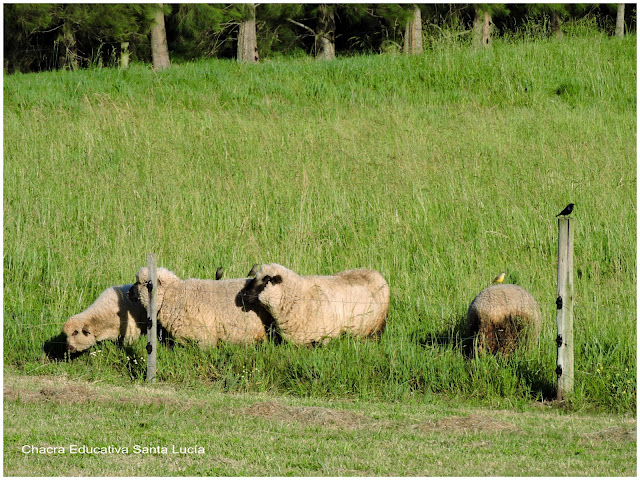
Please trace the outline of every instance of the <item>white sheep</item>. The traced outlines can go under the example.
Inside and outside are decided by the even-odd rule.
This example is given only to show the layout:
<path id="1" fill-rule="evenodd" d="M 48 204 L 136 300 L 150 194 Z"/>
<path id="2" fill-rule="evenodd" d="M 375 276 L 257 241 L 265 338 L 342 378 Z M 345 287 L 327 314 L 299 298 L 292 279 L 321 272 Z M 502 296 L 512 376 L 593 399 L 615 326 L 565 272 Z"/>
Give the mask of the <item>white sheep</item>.
<path id="1" fill-rule="evenodd" d="M 67 348 L 72 352 L 79 352 L 87 349 L 100 341 L 107 340 L 116 340 L 121 338 L 127 343 L 133 342 L 140 336 L 142 332 L 146 332 L 146 311 L 139 303 L 131 302 L 128 297 L 127 293 L 132 284 L 109 287 L 103 292 L 92 305 L 82 312 L 71 317 L 63 326 L 63 331 L 67 338 Z"/>
<path id="2" fill-rule="evenodd" d="M 157 320 L 175 340 L 195 340 L 202 346 L 215 346 L 219 340 L 231 343 L 251 343 L 265 339 L 272 320 L 266 311 L 258 306 L 244 305 L 241 292 L 250 280 L 245 278 L 241 279 L 217 280 L 189 279 L 183 280 L 165 268 L 157 268 L 158 285 L 157 296 Z M 149 303 L 149 293 L 147 287 L 149 276 L 148 267 L 141 267 L 136 275 L 136 282 L 128 293 L 131 301 L 138 302 L 146 309 Z"/>
<path id="3" fill-rule="evenodd" d="M 511 284 L 494 284 L 481 291 L 470 304 L 467 314 L 467 334 L 477 336 L 479 351 L 487 351 L 493 353 L 500 352 L 505 355 L 511 354 L 519 345 L 524 343 L 531 345 L 540 335 L 542 318 L 539 306 L 531 294 L 520 286 Z"/>
<path id="4" fill-rule="evenodd" d="M 385 328 L 390 296 L 389 286 L 381 274 L 374 270 L 362 269 L 347 270 L 330 276 L 302 276 L 278 264 L 268 264 L 261 267 L 256 276 L 250 283 L 245 293 L 247 298 L 257 299 L 272 316 L 282 338 L 296 344 L 306 345 L 324 343 L 344 333 L 362 337 L 380 335 Z"/>

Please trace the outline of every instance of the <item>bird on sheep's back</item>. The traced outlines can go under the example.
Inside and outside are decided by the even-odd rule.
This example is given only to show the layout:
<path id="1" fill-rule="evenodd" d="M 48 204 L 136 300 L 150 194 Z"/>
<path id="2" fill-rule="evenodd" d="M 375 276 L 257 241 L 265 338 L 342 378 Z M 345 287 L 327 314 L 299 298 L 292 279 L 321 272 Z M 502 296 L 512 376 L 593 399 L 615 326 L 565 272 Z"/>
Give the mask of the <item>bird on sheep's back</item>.
<path id="1" fill-rule="evenodd" d="M 508 284 L 494 284 L 481 291 L 474 299 L 468 309 L 466 322 L 467 336 L 475 338 L 479 352 L 498 353 L 507 356 L 512 354 L 519 346 L 524 345 L 531 347 L 537 340 L 540 334 L 542 317 L 538 303 L 528 291 L 518 285 Z"/>

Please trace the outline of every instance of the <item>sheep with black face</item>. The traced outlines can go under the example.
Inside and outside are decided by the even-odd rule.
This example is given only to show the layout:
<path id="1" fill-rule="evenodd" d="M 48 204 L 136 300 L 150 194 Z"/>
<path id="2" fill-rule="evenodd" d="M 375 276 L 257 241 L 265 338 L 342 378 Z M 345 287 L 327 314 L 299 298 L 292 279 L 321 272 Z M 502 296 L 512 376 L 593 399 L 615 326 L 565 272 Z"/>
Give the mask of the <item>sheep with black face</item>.
<path id="1" fill-rule="evenodd" d="M 282 338 L 296 344 L 307 345 L 323 343 L 344 333 L 360 337 L 379 336 L 385 328 L 389 302 L 390 291 L 387 283 L 379 272 L 366 269 L 353 269 L 327 276 L 301 276 L 279 264 L 270 264 L 262 266 L 246 290 L 246 296 L 256 300 L 271 314 Z"/>

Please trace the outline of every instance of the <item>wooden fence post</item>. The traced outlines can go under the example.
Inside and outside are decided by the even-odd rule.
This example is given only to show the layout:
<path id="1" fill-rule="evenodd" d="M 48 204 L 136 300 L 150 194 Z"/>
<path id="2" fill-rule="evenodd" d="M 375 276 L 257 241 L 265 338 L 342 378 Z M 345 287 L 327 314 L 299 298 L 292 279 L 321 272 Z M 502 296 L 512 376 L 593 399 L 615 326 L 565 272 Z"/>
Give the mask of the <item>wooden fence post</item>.
<path id="1" fill-rule="evenodd" d="M 157 339 L 157 271 L 155 259 L 151 252 L 148 256 L 149 280 L 147 286 L 149 293 L 149 302 L 147 312 L 147 332 L 148 342 L 146 347 L 147 353 L 147 382 L 154 382 L 157 370 L 156 365 Z"/>
<path id="2" fill-rule="evenodd" d="M 573 228 L 570 218 L 558 218 L 559 233 L 558 240 L 558 259 L 556 311 L 557 333 L 556 343 L 558 348 L 557 355 L 557 400 L 562 401 L 573 391 L 574 379 L 574 353 L 573 330 Z"/>

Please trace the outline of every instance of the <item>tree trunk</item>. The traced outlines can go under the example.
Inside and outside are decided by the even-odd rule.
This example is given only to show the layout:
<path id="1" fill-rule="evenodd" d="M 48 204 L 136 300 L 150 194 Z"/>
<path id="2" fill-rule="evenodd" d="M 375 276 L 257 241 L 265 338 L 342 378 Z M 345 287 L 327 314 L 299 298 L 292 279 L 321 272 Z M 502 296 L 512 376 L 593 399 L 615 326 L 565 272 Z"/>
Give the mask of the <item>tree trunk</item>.
<path id="1" fill-rule="evenodd" d="M 155 14 L 154 22 L 151 28 L 151 45 L 153 69 L 157 71 L 170 67 L 170 61 L 166 35 L 164 16 L 161 3 L 158 8 Z"/>
<path id="2" fill-rule="evenodd" d="M 559 39 L 563 37 L 563 33 L 561 27 L 561 19 L 559 14 L 557 13 L 552 13 L 551 18 L 551 25 L 550 23 L 551 30 L 551 34 L 557 39 Z"/>
<path id="3" fill-rule="evenodd" d="M 129 65 L 130 54 L 129 49 L 129 42 L 121 42 L 120 57 L 120 68 L 124 70 L 128 69 Z"/>
<path id="4" fill-rule="evenodd" d="M 624 28 L 625 4 L 621 3 L 623 4 L 618 4 L 616 21 L 615 36 L 620 38 L 624 38 Z"/>
<path id="5" fill-rule="evenodd" d="M 326 4 L 322 4 L 318 6 L 320 18 L 319 18 L 317 36 L 317 53 L 316 58 L 323 60 L 331 60 L 335 58 L 335 20 L 333 7 L 331 7 Z"/>
<path id="6" fill-rule="evenodd" d="M 494 26 L 490 14 L 486 11 L 484 12 L 483 31 L 483 35 L 482 40 L 485 47 L 491 46 L 492 40 L 492 34 Z"/>
<path id="7" fill-rule="evenodd" d="M 413 17 L 407 21 L 405 30 L 404 49 L 404 54 L 419 54 L 423 53 L 422 32 L 421 12 L 418 6 L 414 5 Z"/>
<path id="8" fill-rule="evenodd" d="M 491 47 L 492 39 L 493 23 L 489 12 L 477 9 L 474 21 L 473 34 L 473 42 L 476 47 Z"/>
<path id="9" fill-rule="evenodd" d="M 255 4 L 248 4 L 250 15 L 248 19 L 241 22 L 239 28 L 237 50 L 237 62 L 257 62 L 259 59 L 257 45 L 256 25 Z"/>
<path id="10" fill-rule="evenodd" d="M 79 68 L 76 38 L 75 37 L 75 33 L 65 21 L 62 31 L 62 34 L 59 38 L 59 42 L 62 43 L 63 52 L 59 53 L 59 68 L 71 68 L 73 71 Z"/>

